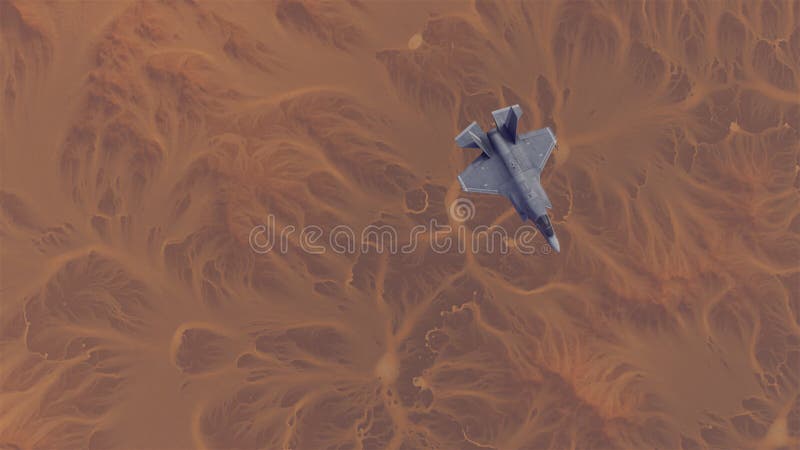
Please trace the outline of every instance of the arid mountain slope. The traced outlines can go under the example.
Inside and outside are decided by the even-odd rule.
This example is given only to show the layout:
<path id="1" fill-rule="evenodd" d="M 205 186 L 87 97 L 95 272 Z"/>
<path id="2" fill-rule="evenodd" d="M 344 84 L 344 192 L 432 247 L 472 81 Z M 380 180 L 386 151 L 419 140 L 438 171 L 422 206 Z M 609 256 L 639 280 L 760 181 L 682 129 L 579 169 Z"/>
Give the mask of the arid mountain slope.
<path id="1" fill-rule="evenodd" d="M 620 2 L 475 1 L 59 2 L 0 0 L 0 293 L 0 448 L 17 449 L 590 449 L 784 449 L 800 447 L 800 146 L 800 5 L 794 1 Z M 393 227 L 401 237 L 435 222 L 463 231 L 494 223 L 514 232 L 522 224 L 505 199 L 460 193 L 456 176 L 476 155 L 456 148 L 452 138 L 473 119 L 488 127 L 492 109 L 516 103 L 523 107 L 522 130 L 551 126 L 560 141 L 543 174 L 562 251 L 560 255 L 486 252 L 474 246 L 442 252 L 424 234 L 414 252 L 381 251 L 372 240 L 354 251 L 312 251 L 296 231 L 269 252 L 253 251 L 250 232 L 265 223 L 277 231 L 314 227 L 328 238 L 337 228 Z M 470 220 L 457 222 L 452 204 L 466 198 Z"/>

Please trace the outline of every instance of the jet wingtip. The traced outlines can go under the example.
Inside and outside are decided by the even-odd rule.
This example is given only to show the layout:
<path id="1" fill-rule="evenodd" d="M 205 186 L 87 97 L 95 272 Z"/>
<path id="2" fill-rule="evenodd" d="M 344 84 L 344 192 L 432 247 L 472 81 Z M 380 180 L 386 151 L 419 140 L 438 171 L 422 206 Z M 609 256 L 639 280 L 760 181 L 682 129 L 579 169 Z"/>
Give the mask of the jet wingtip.
<path id="1" fill-rule="evenodd" d="M 469 192 L 467 187 L 464 181 L 460 175 L 457 177 L 461 187 L 462 191 L 467 192 Z"/>
<path id="2" fill-rule="evenodd" d="M 553 141 L 554 145 L 557 146 L 557 139 L 555 135 L 550 127 L 545 127 L 545 129 Z"/>

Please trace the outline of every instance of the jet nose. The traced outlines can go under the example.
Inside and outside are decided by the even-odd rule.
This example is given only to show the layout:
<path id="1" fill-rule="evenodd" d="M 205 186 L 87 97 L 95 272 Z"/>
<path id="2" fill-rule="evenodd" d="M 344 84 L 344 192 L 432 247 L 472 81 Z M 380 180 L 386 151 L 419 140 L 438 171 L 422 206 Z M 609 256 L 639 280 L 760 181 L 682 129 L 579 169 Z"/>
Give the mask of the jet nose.
<path id="1" fill-rule="evenodd" d="M 553 250 L 557 253 L 560 253 L 560 247 L 559 242 L 556 236 L 554 235 L 553 235 L 547 238 L 548 243 Z"/>

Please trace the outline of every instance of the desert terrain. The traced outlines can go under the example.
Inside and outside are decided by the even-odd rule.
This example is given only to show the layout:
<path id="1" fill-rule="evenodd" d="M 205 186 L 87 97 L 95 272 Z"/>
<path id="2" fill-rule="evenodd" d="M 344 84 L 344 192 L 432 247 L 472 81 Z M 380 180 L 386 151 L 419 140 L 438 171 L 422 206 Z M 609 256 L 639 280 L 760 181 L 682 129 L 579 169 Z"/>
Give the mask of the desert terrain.
<path id="1" fill-rule="evenodd" d="M 631 449 L 791 449 L 800 447 L 800 6 L 797 1 L 345 1 L 0 1 L 0 449 L 442 449 L 446 450 Z M 551 126 L 559 142 L 542 175 L 562 253 L 436 251 L 425 238 L 414 251 L 309 252 L 298 234 L 288 236 L 285 251 L 254 252 L 251 231 L 273 218 L 276 228 L 315 226 L 328 236 L 335 227 L 389 226 L 406 236 L 416 225 L 455 224 L 450 205 L 464 198 L 475 208 L 461 227 L 522 225 L 510 204 L 500 197 L 462 193 L 456 177 L 478 153 L 457 148 L 452 138 L 474 119 L 488 128 L 492 110 L 513 104 L 522 106 L 521 131 Z"/>

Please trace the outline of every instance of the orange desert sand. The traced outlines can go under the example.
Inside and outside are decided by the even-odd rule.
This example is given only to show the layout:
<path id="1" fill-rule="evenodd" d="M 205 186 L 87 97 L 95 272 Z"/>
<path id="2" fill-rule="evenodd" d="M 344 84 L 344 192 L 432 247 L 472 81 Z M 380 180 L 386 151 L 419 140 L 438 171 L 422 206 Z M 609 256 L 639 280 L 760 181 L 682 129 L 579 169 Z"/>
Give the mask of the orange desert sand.
<path id="1" fill-rule="evenodd" d="M 0 317 L 0 449 L 499 449 L 791 449 L 800 447 L 800 220 L 798 124 L 800 120 L 800 3 L 793 1 L 469 2 L 443 1 L 97 2 L 0 0 L 0 98 L 2 294 Z M 394 226 L 401 236 L 432 220 L 456 226 L 448 205 L 465 198 L 475 203 L 475 214 L 463 227 L 497 224 L 514 231 L 522 224 L 505 198 L 461 193 L 456 176 L 478 153 L 456 148 L 453 137 L 474 119 L 487 128 L 493 109 L 519 103 L 523 109 L 520 131 L 550 126 L 560 141 L 541 178 L 553 204 L 552 216 L 562 254 L 435 251 L 425 240 L 415 252 L 306 253 L 295 233 L 284 252 L 254 253 L 248 234 L 272 215 L 277 227 Z"/>

